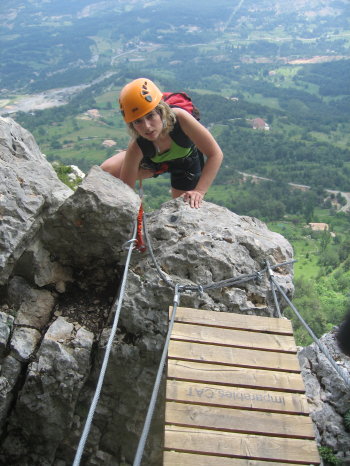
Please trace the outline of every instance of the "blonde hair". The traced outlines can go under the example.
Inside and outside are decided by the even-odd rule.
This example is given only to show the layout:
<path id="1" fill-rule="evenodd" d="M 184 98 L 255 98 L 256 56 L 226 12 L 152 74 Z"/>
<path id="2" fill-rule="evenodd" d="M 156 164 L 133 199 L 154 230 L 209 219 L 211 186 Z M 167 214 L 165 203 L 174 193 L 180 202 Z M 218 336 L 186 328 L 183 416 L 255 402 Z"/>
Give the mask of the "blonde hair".
<path id="1" fill-rule="evenodd" d="M 158 104 L 154 109 L 160 116 L 163 123 L 163 129 L 161 134 L 163 135 L 167 134 L 173 130 L 176 120 L 176 115 L 168 104 L 161 100 Z M 132 122 L 128 124 L 128 131 L 130 135 L 134 138 L 139 137 L 139 133 L 135 129 Z"/>

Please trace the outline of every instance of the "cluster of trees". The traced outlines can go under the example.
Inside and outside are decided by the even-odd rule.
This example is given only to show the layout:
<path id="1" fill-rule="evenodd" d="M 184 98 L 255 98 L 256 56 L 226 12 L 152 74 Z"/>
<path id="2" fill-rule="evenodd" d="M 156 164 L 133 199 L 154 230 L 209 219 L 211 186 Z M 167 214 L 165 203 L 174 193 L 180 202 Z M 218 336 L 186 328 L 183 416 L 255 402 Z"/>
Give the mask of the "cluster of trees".
<path id="1" fill-rule="evenodd" d="M 318 337 L 331 330 L 335 325 L 339 325 L 343 320 L 345 315 L 350 308 L 349 300 L 344 293 L 337 288 L 337 281 L 331 277 L 319 277 L 316 281 L 305 278 L 295 279 L 294 283 L 295 287 L 295 294 L 293 298 L 293 302 L 309 326 Z M 302 346 L 306 346 L 312 342 L 312 339 L 297 318 L 296 318 L 291 310 L 287 310 L 285 315 L 293 320 L 293 326 L 295 330 L 295 337 L 298 344 Z M 349 274 L 343 278 L 349 280 Z"/>
<path id="2" fill-rule="evenodd" d="M 350 309 L 350 298 L 348 292 L 348 286 L 350 279 L 350 241 L 348 237 L 343 235 L 338 234 L 332 237 L 330 231 L 326 230 L 322 232 L 313 232 L 312 235 L 317 241 L 318 246 L 318 265 L 320 266 L 317 280 L 312 280 L 306 277 L 302 277 L 295 279 L 295 294 L 293 301 L 305 320 L 319 338 L 323 334 L 342 322 L 345 315 Z M 287 311 L 287 315 L 293 319 L 293 326 L 295 329 L 295 334 L 298 344 L 305 346 L 312 342 L 311 338 L 298 319 L 294 317 L 292 311 Z M 343 215 L 342 220 L 347 229 L 350 227 L 350 216 Z"/>
<path id="3" fill-rule="evenodd" d="M 342 279 L 340 279 L 341 275 L 340 271 L 349 272 L 350 270 L 350 239 L 346 237 L 343 239 L 337 235 L 333 237 L 331 231 L 326 230 L 320 234 L 319 266 L 320 264 L 325 275 L 326 275 L 336 268 L 342 267 L 335 276 L 337 283 L 336 289 L 346 290 L 349 282 Z"/>
<path id="4" fill-rule="evenodd" d="M 254 131 L 229 124 L 217 138 L 225 153 L 225 166 L 218 175 L 217 183 L 225 183 L 230 178 L 232 170 L 246 171 L 275 180 L 279 180 L 317 187 L 350 191 L 350 168 L 345 162 L 350 161 L 350 150 L 340 149 L 330 144 L 316 141 L 296 141 L 281 134 L 277 134 L 272 132 Z"/>
<path id="5" fill-rule="evenodd" d="M 350 75 L 350 60 L 340 60 L 332 63 L 325 63 L 304 67 L 298 75 L 298 79 L 315 84 L 319 87 L 319 93 L 323 96 L 339 96 L 343 95 L 348 96 L 350 95 L 350 80 L 343 78 Z"/>
<path id="6" fill-rule="evenodd" d="M 303 191 L 292 189 L 287 183 L 263 181 L 258 182 L 246 181 L 246 182 L 238 184 L 230 191 L 230 195 L 224 200 L 217 199 L 209 193 L 207 199 L 222 205 L 240 215 L 247 215 L 257 217 L 265 221 L 272 221 L 282 219 L 286 215 L 299 215 L 306 223 L 310 222 L 313 216 L 314 209 L 323 204 L 324 196 L 320 191 L 317 192 L 313 190 Z"/>

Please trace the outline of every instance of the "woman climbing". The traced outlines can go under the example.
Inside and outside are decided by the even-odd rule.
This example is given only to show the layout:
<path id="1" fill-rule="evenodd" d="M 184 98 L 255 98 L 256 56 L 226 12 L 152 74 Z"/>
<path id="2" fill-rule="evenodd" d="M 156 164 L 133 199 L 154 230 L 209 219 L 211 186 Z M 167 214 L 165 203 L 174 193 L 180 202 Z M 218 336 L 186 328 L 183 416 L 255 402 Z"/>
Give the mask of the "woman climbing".
<path id="1" fill-rule="evenodd" d="M 152 177 L 164 172 L 170 172 L 172 192 L 172 198 L 183 196 L 185 202 L 188 202 L 191 207 L 198 208 L 203 198 L 213 181 L 220 167 L 223 157 L 221 149 L 209 131 L 188 112 L 181 108 L 172 108 L 162 100 L 163 94 L 151 80 L 144 78 L 139 78 L 126 85 L 120 92 L 119 101 L 121 112 L 125 121 L 128 125 L 132 137 L 126 150 L 113 156 L 102 163 L 101 168 L 115 176 L 134 188 L 137 179 L 141 180 Z M 207 162 L 203 163 L 203 154 Z"/>

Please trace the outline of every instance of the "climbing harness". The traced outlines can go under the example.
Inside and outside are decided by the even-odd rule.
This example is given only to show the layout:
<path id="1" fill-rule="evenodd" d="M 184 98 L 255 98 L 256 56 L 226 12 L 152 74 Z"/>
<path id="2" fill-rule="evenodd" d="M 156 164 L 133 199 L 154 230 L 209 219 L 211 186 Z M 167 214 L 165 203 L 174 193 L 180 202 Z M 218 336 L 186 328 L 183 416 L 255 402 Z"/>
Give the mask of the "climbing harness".
<path id="1" fill-rule="evenodd" d="M 73 466 L 79 466 L 87 438 L 91 427 L 92 421 L 100 395 L 105 374 L 114 338 L 116 332 L 127 281 L 128 271 L 132 252 L 134 248 L 142 252 L 146 251 L 146 244 L 153 263 L 161 279 L 170 287 L 174 289 L 173 308 L 166 338 L 144 424 L 135 456 L 133 466 L 140 466 L 156 404 L 159 390 L 166 361 L 167 354 L 176 314 L 182 292 L 198 292 L 201 296 L 204 291 L 237 285 L 253 280 L 261 282 L 263 274 L 267 273 L 271 286 L 272 293 L 278 317 L 282 316 L 276 292 L 278 290 L 326 357 L 331 365 L 350 389 L 350 378 L 346 371 L 337 365 L 327 349 L 316 336 L 299 313 L 275 278 L 272 270 L 295 263 L 295 259 L 272 265 L 266 260 L 266 267 L 259 271 L 251 274 L 244 274 L 224 280 L 207 284 L 189 285 L 176 283 L 167 276 L 161 269 L 155 257 L 149 236 L 142 204 L 143 196 L 143 189 L 140 181 L 140 193 L 141 203 L 132 239 L 127 242 L 128 251 L 123 278 L 113 324 L 107 345 L 96 389 L 78 447 Z M 143 241 L 142 228 L 146 241 L 145 245 Z"/>

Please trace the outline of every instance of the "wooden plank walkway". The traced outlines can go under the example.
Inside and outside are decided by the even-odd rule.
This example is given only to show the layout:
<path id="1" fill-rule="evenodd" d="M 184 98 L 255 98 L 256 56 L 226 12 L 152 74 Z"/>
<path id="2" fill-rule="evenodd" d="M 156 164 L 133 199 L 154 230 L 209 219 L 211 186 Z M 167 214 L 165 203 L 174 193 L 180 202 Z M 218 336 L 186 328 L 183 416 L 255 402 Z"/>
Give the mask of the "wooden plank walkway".
<path id="1" fill-rule="evenodd" d="M 290 320 L 200 310 L 178 307 L 168 353 L 163 466 L 257 466 L 297 464 L 306 465 L 320 465 L 320 460 L 303 384 Z"/>

